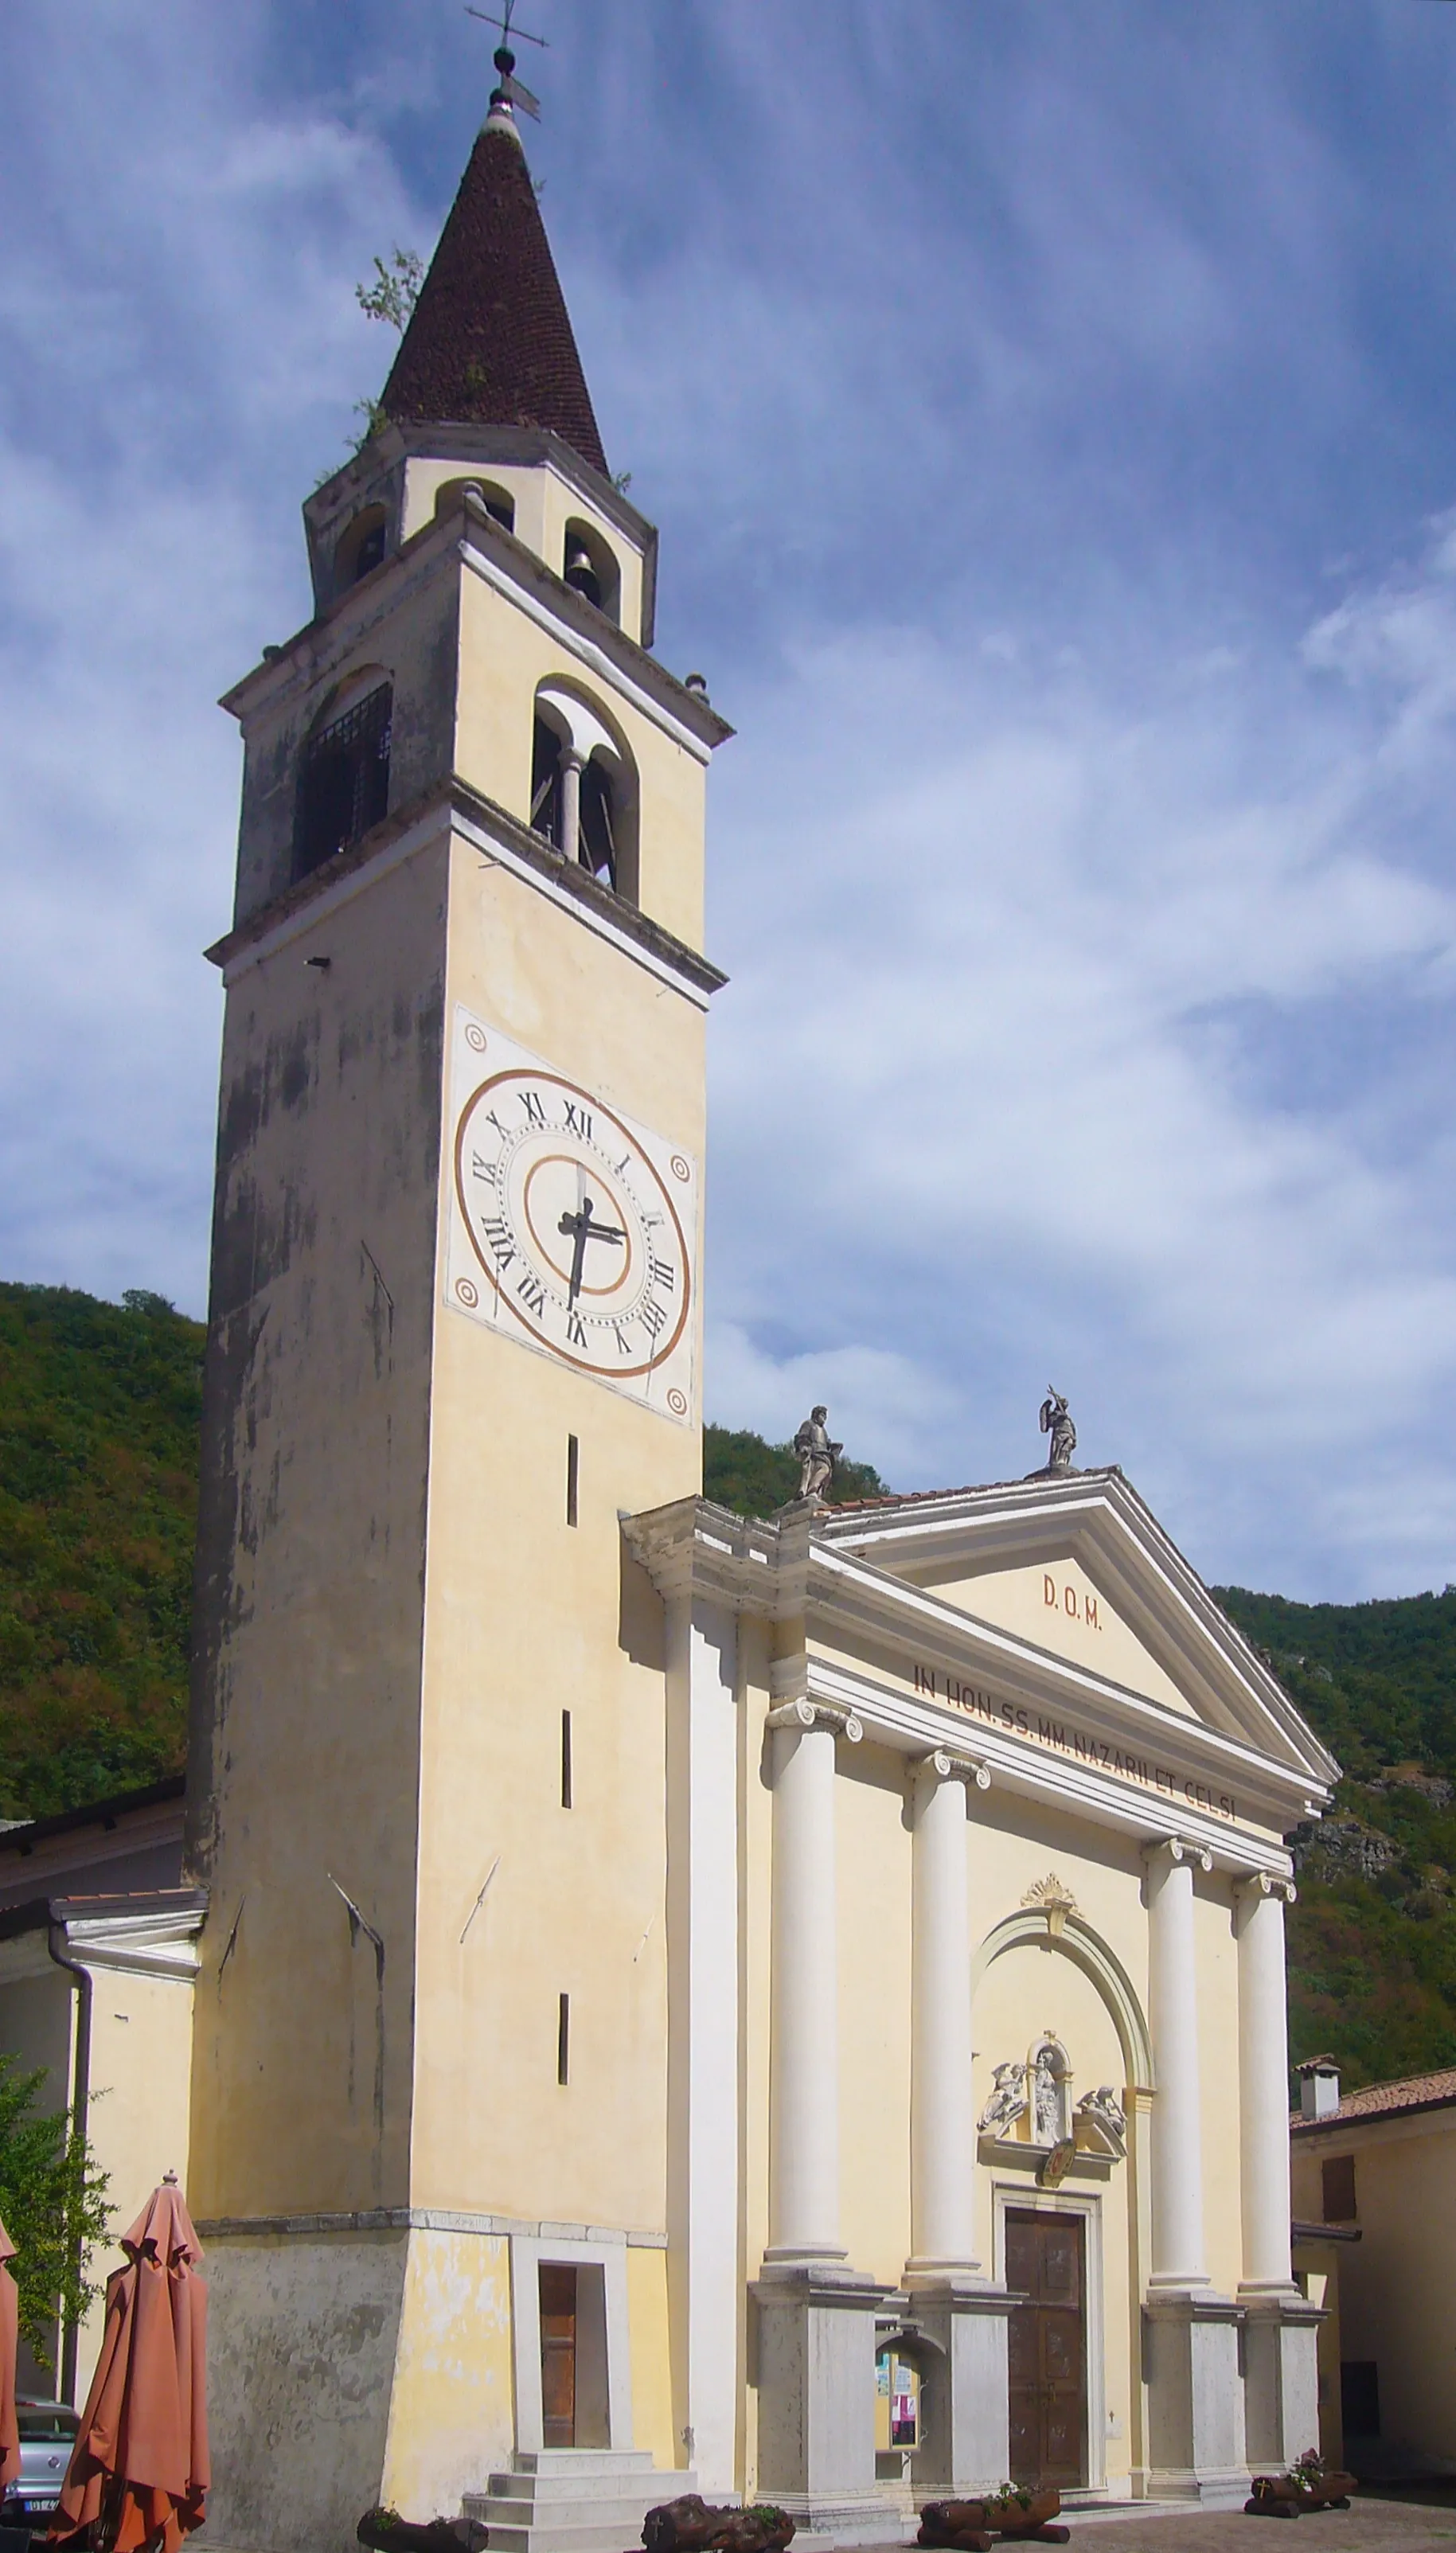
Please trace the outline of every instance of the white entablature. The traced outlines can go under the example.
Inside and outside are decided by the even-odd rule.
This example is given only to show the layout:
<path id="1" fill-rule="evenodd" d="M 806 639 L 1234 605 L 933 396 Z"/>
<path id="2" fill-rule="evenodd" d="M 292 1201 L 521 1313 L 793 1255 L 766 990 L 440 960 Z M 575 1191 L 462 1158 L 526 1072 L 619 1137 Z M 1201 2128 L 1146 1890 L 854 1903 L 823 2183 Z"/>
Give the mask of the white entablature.
<path id="1" fill-rule="evenodd" d="M 1259 1656 L 1237 1630 L 1117 1470 L 840 1509 L 794 1507 L 775 1520 L 749 1522 L 702 1498 L 624 1520 L 624 1536 L 662 1595 L 681 1604 L 723 1606 L 773 1625 L 773 1695 L 781 1704 L 802 1697 L 854 1717 L 875 1740 L 913 1756 L 939 1747 L 971 1757 L 997 1785 L 1149 1839 L 1182 1834 L 1228 1871 L 1288 1873 L 1282 1835 L 1325 1807 L 1337 1770 Z M 1014 1625 L 1019 1578 L 1056 1596 L 1039 1638 Z M 1105 1673 L 1094 1652 L 1111 1647 L 1122 1674 Z"/>

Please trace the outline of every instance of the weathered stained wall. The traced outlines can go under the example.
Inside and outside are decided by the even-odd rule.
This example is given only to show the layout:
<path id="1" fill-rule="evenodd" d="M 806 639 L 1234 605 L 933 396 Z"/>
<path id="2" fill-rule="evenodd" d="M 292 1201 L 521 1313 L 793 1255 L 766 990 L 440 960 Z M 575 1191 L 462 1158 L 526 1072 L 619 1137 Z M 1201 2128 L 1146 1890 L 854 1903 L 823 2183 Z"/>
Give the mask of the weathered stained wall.
<path id="1" fill-rule="evenodd" d="M 422 852 L 313 930 L 248 968 L 230 994 L 225 1040 L 199 1525 L 189 1855 L 212 1901 L 198 1991 L 191 2202 L 201 2217 L 381 2206 L 406 2196 L 412 2045 L 415 1841 L 446 866 L 441 849 Z M 349 1913 L 341 1888 L 380 1937 L 381 1949 Z"/>

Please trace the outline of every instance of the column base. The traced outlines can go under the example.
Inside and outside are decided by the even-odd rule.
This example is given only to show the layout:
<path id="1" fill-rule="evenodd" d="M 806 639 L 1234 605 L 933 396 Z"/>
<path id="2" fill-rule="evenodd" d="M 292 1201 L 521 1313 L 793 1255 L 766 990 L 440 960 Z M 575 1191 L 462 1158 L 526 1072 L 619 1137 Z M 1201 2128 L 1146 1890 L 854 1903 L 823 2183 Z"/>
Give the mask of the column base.
<path id="1" fill-rule="evenodd" d="M 1309 2302 L 1293 2284 L 1248 2283 L 1237 2291 L 1246 2314 L 1245 2402 L 1247 2452 L 1252 2467 L 1284 2469 L 1319 2442 L 1317 2354 L 1317 2330 L 1325 2309 Z"/>
<path id="2" fill-rule="evenodd" d="M 903 2277 L 911 2307 L 904 2321 L 907 2334 L 921 2333 L 938 2358 L 922 2379 L 923 2437 L 914 2459 L 913 2485 L 916 2498 L 928 2493 L 961 2496 L 1000 2486 L 1009 2463 L 1008 2319 L 1014 2300 L 1007 2288 L 981 2276 L 972 2266 L 949 2267 L 910 2263 Z"/>
<path id="3" fill-rule="evenodd" d="M 876 2314 L 895 2289 L 824 2259 L 802 2266 L 766 2256 L 762 2275 L 748 2289 L 757 2313 L 758 2496 L 795 2515 L 797 2535 L 815 2544 L 899 2541 L 904 2513 L 876 2488 L 874 2446 Z"/>
<path id="4" fill-rule="evenodd" d="M 1148 2366 L 1151 2497 L 1183 2499 L 1210 2507 L 1241 2505 L 1250 2489 L 1245 2434 L 1244 2388 L 1239 2370 L 1239 2329 L 1245 2318 L 1244 2306 L 1202 2284 L 1176 2289 L 1150 2284 L 1144 2311 Z"/>

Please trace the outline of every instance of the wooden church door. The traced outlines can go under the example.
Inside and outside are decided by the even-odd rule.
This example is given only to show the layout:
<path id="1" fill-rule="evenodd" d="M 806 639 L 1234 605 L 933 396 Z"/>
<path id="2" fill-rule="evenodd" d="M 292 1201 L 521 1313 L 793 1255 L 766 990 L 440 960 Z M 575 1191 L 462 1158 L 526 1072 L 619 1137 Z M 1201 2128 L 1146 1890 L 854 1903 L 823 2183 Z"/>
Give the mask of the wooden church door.
<path id="1" fill-rule="evenodd" d="M 543 2427 L 543 2444 L 546 2449 L 575 2447 L 576 2431 L 577 2270 L 573 2267 L 541 2264 L 538 2271 Z"/>
<path id="2" fill-rule="evenodd" d="M 1009 2329 L 1010 2471 L 1014 2482 L 1071 2488 L 1085 2481 L 1086 2384 L 1085 2225 L 1080 2216 L 1009 2209 L 1006 2218 L 1006 2279 L 1009 2287 L 1029 2299 L 1011 2310 Z"/>

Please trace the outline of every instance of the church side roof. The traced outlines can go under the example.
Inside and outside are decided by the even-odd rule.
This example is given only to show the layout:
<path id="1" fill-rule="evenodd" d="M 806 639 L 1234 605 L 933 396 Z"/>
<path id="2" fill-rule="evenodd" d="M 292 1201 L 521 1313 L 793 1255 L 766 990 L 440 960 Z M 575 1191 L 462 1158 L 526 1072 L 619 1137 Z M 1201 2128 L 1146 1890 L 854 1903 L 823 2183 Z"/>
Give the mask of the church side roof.
<path id="1" fill-rule="evenodd" d="M 1360 2120 L 1456 2105 L 1456 2069 L 1443 2069 L 1411 2077 L 1375 2083 L 1342 2095 L 1337 2110 L 1310 2120 L 1295 2112 L 1291 2120 L 1292 2134 L 1329 2130 Z"/>
<path id="2" fill-rule="evenodd" d="M 493 115 L 478 138 L 382 396 L 383 411 L 395 422 L 460 423 L 531 427 L 554 433 L 606 477 L 605 454 L 563 294 L 519 139 L 504 117 Z"/>

